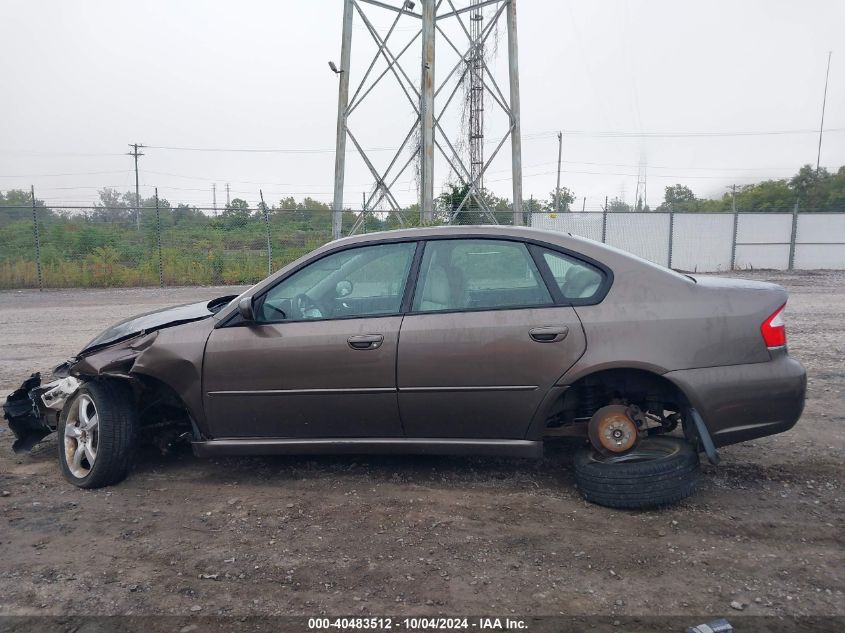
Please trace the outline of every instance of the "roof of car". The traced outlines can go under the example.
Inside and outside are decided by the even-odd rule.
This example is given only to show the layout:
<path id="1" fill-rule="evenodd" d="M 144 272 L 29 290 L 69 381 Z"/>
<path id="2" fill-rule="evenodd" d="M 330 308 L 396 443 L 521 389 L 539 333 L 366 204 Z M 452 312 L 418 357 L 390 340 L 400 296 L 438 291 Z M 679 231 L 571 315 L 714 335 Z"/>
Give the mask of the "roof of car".
<path id="1" fill-rule="evenodd" d="M 579 241 L 583 240 L 568 233 L 533 228 L 507 225 L 451 225 L 445 226 L 419 227 L 377 232 L 346 237 L 330 243 L 332 246 L 390 239 L 438 237 L 439 236 L 484 235 L 533 239 L 556 243 L 564 243 L 570 240 Z"/>

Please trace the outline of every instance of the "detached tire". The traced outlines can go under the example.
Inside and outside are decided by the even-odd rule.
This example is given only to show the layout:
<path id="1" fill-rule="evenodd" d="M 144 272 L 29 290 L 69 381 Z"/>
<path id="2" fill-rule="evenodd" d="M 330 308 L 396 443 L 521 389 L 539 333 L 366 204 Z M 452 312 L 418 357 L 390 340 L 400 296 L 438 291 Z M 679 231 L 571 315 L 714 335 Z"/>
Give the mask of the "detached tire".
<path id="1" fill-rule="evenodd" d="M 699 456 L 695 449 L 687 442 L 678 438 L 655 437 L 644 439 L 627 453 L 616 455 L 602 455 L 590 448 L 581 450 L 575 457 L 576 484 L 584 499 L 596 504 L 613 508 L 638 509 L 670 505 L 690 496 L 694 491 L 699 479 Z"/>
<path id="2" fill-rule="evenodd" d="M 114 380 L 84 383 L 62 410 L 57 429 L 59 460 L 62 472 L 66 480 L 80 488 L 99 488 L 117 483 L 125 478 L 131 466 L 136 436 L 136 418 L 132 391 L 127 384 Z"/>

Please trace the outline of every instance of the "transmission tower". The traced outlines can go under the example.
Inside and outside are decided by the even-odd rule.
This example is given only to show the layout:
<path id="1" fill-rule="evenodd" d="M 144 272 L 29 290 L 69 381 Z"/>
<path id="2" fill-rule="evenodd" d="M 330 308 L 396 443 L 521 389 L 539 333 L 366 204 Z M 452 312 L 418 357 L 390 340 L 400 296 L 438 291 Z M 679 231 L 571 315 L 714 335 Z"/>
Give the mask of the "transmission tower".
<path id="1" fill-rule="evenodd" d="M 374 186 L 363 207 L 362 215 L 384 201 L 402 222 L 402 209 L 391 189 L 400 177 L 417 159 L 420 173 L 419 200 L 421 220 L 428 223 L 434 218 L 434 170 L 435 150 L 457 176 L 466 192 L 453 214 L 459 213 L 472 198 L 492 222 L 497 221 L 480 196 L 483 175 L 506 141 L 510 140 L 513 190 L 513 223 L 522 225 L 522 173 L 516 0 L 470 0 L 462 6 L 460 0 L 419 0 L 420 12 L 415 11 L 416 2 L 405 0 L 400 5 L 380 0 L 344 0 L 344 5 L 340 68 L 329 62 L 339 81 L 332 232 L 335 239 L 341 235 L 347 138 L 351 142 L 374 179 Z M 400 86 L 414 117 L 413 123 L 387 165 L 378 168 L 358 141 L 350 126 L 350 116 L 377 84 L 387 77 L 394 79 Z M 468 162 L 461 156 L 441 124 L 441 118 L 468 73 L 471 77 L 470 155 Z M 484 45 L 501 18 L 507 21 L 509 97 L 504 96 L 484 58 Z M 354 90 L 350 91 L 350 60 L 352 47 L 353 19 L 356 15 L 377 45 L 375 55 Z M 507 131 L 486 160 L 484 156 L 484 92 L 507 114 L 509 123 Z M 439 38 L 460 57 L 458 62 L 448 68 L 439 85 L 435 85 L 435 45 Z M 420 64 L 419 80 L 415 81 L 401 62 L 408 50 L 418 46 Z M 418 25 L 409 41 L 400 47 L 391 40 L 400 21 Z M 388 11 L 394 14 L 387 29 L 379 32 L 366 11 Z M 459 44 L 443 28 L 446 20 L 455 20 L 467 41 Z M 472 19 L 481 15 L 482 7 L 495 5 L 490 20 Z M 383 69 L 374 79 L 370 78 L 378 61 Z M 411 150 L 407 160 L 400 160 L 406 148 Z M 436 111 L 435 102 L 443 105 Z"/>
<path id="2" fill-rule="evenodd" d="M 644 211 L 647 207 L 647 162 L 644 156 L 642 156 L 639 163 L 638 178 L 634 203 L 634 209 L 637 211 Z"/>

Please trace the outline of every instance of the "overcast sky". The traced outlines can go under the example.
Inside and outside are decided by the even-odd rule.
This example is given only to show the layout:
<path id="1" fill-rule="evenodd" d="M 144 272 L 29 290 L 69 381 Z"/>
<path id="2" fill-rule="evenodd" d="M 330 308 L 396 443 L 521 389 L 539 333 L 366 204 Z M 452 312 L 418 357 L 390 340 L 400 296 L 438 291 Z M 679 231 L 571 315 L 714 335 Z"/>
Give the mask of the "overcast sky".
<path id="1" fill-rule="evenodd" d="M 231 183 L 232 195 L 256 201 L 259 186 L 270 204 L 285 195 L 331 201 L 338 81 L 326 63 L 340 58 L 342 0 L 209 1 L 3 0 L 0 4 L 0 190 L 34 184 L 38 197 L 52 202 L 87 203 L 96 199 L 96 189 L 105 185 L 129 191 L 135 184 L 127 143 L 148 144 L 140 161 L 142 195 L 151 195 L 153 185 L 169 200 L 212 206 L 212 183 L 217 183 L 219 205 L 225 201 L 225 183 Z M 565 131 L 563 183 L 595 210 L 609 196 L 633 202 L 640 162 L 647 164 L 649 204 L 659 204 L 666 184 L 685 182 L 700 196 L 719 196 L 731 184 L 788 176 L 816 158 L 818 133 L 749 135 L 757 133 L 818 130 L 828 50 L 833 51 L 821 163 L 833 169 L 845 163 L 845 51 L 842 47 L 845 3 L 839 0 L 619 1 L 518 0 L 525 197 L 546 198 L 555 185 L 558 129 Z M 350 117 L 350 128 L 382 169 L 413 121 L 412 109 L 390 75 Z M 355 18 L 350 79 L 354 90 L 376 49 L 360 18 Z M 358 154 L 347 155 L 346 203 L 356 206 L 373 183 Z M 511 199 L 509 144 L 490 166 L 484 185 Z M 503 19 L 496 50 L 491 40 L 487 53 L 496 79 L 507 93 L 507 43 Z M 486 150 L 489 156 L 505 128 L 505 120 L 488 97 Z M 419 20 L 402 17 L 389 44 L 396 53 L 417 30 Z M 442 80 L 457 58 L 442 37 L 437 42 L 437 77 Z M 448 135 L 460 138 L 461 92 L 442 118 Z M 413 163 L 395 190 L 402 204 L 417 200 Z M 402 61 L 413 82 L 419 79 L 419 47 L 412 47 Z M 436 162 L 436 193 L 451 176 L 444 159 Z M 388 26 L 389 13 L 371 6 L 364 9 L 380 28 Z M 162 148 L 275 149 L 283 152 L 188 151 Z M 447 31 L 458 45 L 462 36 L 455 23 Z M 448 85 L 435 105 L 440 110 Z"/>

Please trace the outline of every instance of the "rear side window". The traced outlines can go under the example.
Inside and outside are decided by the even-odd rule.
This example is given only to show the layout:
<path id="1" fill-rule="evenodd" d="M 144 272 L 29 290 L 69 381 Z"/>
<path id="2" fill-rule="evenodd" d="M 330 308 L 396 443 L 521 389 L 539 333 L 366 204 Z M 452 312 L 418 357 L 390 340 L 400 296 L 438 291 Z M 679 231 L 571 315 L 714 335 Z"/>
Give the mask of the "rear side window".
<path id="1" fill-rule="evenodd" d="M 511 241 L 481 240 L 440 240 L 427 242 L 421 265 L 412 310 L 425 312 L 451 310 L 511 308 L 551 305 L 553 301 L 525 244 Z"/>
<path id="2" fill-rule="evenodd" d="M 595 297 L 603 287 L 605 279 L 605 273 L 598 268 L 578 259 L 556 252 L 543 249 L 542 254 L 564 298 L 568 300 L 587 301 Z"/>

